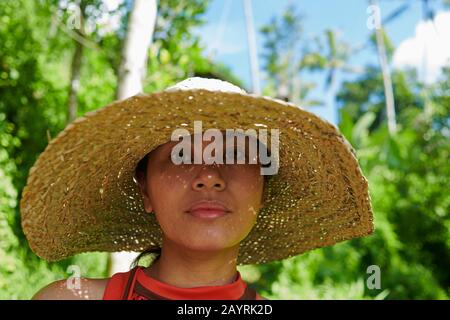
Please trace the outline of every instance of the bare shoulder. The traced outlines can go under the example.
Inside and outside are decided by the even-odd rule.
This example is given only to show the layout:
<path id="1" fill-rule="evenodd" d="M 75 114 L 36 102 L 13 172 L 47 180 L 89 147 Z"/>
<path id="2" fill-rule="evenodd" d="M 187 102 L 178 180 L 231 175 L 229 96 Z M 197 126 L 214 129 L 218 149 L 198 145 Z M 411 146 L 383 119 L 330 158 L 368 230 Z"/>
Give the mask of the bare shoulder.
<path id="1" fill-rule="evenodd" d="M 58 280 L 51 283 L 39 290 L 32 298 L 32 300 L 102 300 L 107 283 L 110 278 L 101 279 L 85 278 L 80 278 L 79 283 L 71 279 L 70 283 L 67 279 Z"/>

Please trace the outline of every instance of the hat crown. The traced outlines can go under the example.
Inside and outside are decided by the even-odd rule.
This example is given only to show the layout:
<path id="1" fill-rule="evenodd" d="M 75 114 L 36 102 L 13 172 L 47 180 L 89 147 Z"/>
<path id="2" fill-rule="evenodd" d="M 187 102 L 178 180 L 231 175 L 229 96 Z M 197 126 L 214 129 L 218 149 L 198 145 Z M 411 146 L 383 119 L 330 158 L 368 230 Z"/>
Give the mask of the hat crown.
<path id="1" fill-rule="evenodd" d="M 177 83 L 173 86 L 169 87 L 164 91 L 170 92 L 182 90 L 188 90 L 203 89 L 211 91 L 227 92 L 234 93 L 239 93 L 246 94 L 246 91 L 237 86 L 225 81 L 217 79 L 206 78 L 198 77 L 191 77 Z"/>

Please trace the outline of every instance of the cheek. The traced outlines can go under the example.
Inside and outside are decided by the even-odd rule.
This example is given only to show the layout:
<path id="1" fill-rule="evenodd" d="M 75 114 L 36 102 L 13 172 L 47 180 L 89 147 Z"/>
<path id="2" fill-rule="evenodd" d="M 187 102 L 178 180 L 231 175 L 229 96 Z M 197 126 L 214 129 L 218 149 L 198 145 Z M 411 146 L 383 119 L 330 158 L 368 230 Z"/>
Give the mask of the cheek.
<path id="1" fill-rule="evenodd" d="M 230 193 L 232 193 L 235 200 L 236 210 L 238 214 L 235 219 L 234 224 L 236 229 L 240 229 L 244 231 L 252 228 L 256 221 L 262 200 L 264 179 L 260 172 L 259 167 L 249 166 L 247 168 L 243 167 L 241 170 L 237 169 L 233 174 L 233 176 L 230 180 L 228 186 Z"/>
<path id="2" fill-rule="evenodd" d="M 167 172 L 162 172 L 157 176 L 152 177 L 151 181 L 150 198 L 153 207 L 156 212 L 167 213 L 163 217 L 170 217 L 170 213 L 182 209 L 178 206 L 183 203 L 182 199 L 190 187 L 189 181 L 182 174 Z"/>
<path id="3" fill-rule="evenodd" d="M 163 162 L 158 165 L 154 172 L 157 172 L 150 177 L 148 182 L 151 186 L 151 193 L 163 197 L 157 199 L 162 199 L 168 197 L 170 197 L 173 192 L 166 192 L 172 190 L 186 190 L 190 186 L 189 177 L 189 170 L 185 165 L 177 166 L 171 165 Z"/>
<path id="4" fill-rule="evenodd" d="M 264 176 L 261 176 L 259 166 L 254 166 L 248 165 L 248 166 L 236 169 L 232 174 L 229 181 L 228 186 L 229 190 L 233 193 L 236 198 L 236 202 L 240 207 L 242 209 L 246 209 L 246 211 L 251 211 L 256 205 L 256 211 L 259 206 L 262 199 L 263 190 L 264 184 Z"/>

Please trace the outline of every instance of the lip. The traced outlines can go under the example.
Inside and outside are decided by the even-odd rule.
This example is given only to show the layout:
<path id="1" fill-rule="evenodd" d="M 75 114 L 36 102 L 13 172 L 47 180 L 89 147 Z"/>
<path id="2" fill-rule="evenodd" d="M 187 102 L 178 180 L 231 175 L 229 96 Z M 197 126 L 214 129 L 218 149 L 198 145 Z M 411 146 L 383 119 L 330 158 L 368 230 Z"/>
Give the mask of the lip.
<path id="1" fill-rule="evenodd" d="M 202 200 L 194 203 L 186 212 L 191 215 L 198 218 L 208 219 L 212 219 L 220 217 L 225 215 L 231 212 L 224 204 L 217 200 L 211 201 Z"/>

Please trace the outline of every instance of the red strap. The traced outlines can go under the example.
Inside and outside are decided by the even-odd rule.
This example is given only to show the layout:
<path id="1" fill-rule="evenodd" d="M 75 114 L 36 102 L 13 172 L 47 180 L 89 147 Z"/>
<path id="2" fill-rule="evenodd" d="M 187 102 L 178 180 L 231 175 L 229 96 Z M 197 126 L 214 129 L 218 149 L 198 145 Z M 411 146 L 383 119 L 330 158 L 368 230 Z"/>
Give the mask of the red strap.
<path id="1" fill-rule="evenodd" d="M 130 273 L 130 271 L 126 272 L 122 272 L 116 273 L 108 280 L 104 293 L 103 298 L 103 300 L 122 300 L 123 293 L 129 277 Z"/>
<path id="2" fill-rule="evenodd" d="M 132 300 L 130 299 L 133 293 L 136 279 L 136 273 L 138 269 L 138 266 L 135 267 L 129 271 L 129 273 L 126 286 L 125 289 L 123 293 L 122 300 Z"/>

